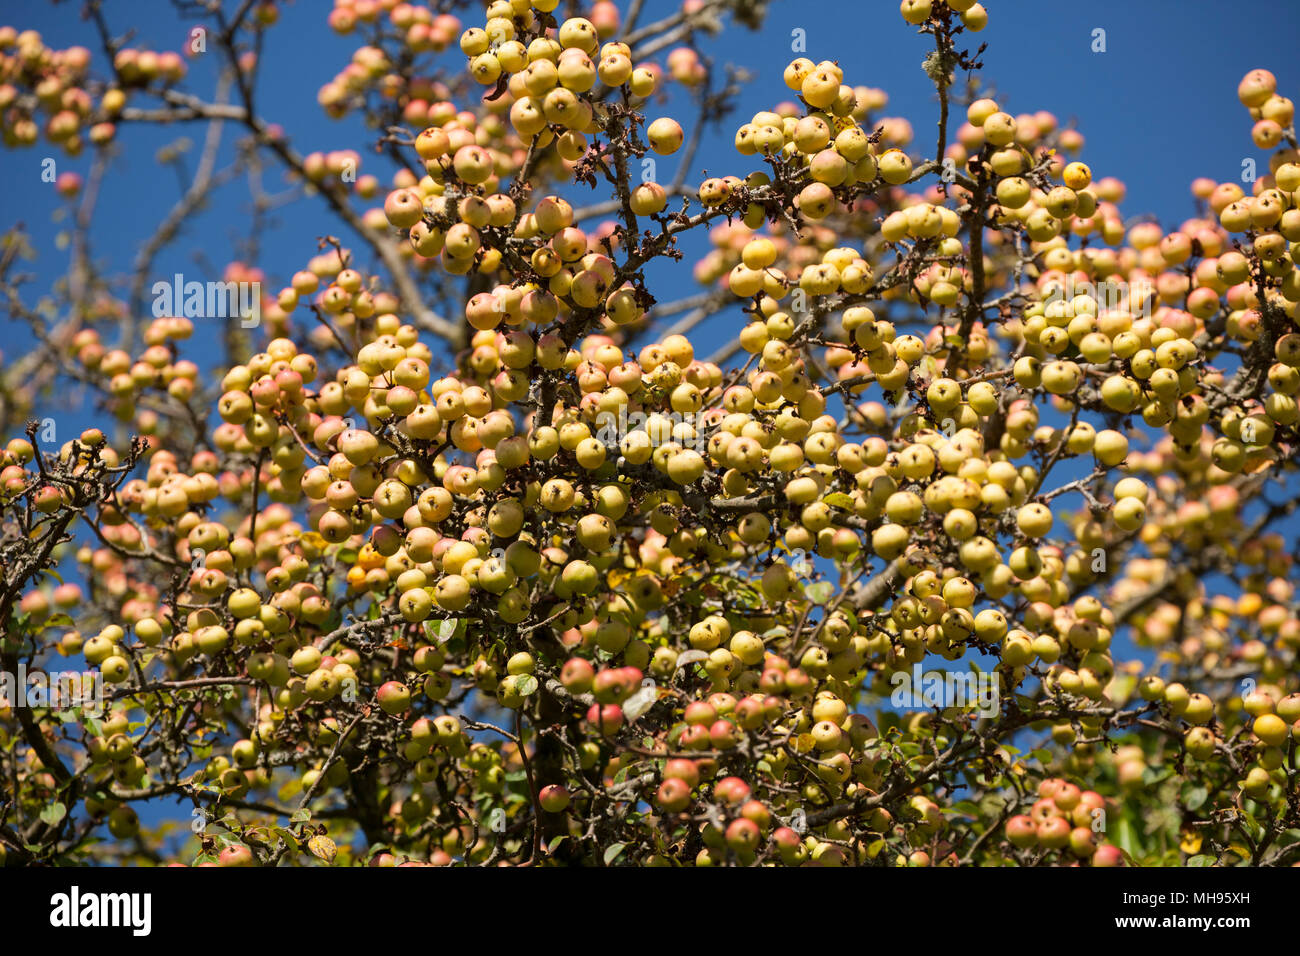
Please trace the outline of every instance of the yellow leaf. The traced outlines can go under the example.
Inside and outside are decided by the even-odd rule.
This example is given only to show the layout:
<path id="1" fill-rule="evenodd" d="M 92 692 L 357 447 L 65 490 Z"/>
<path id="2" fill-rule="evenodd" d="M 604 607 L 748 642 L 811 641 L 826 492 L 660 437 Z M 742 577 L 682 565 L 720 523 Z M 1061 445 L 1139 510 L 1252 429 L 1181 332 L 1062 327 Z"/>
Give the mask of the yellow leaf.
<path id="1" fill-rule="evenodd" d="M 308 840 L 308 849 L 316 857 L 328 863 L 332 863 L 337 855 L 337 847 L 334 841 L 326 836 L 317 834 Z"/>
<path id="2" fill-rule="evenodd" d="M 293 777 L 286 782 L 278 791 L 278 798 L 282 801 L 286 801 L 302 791 L 302 783 L 300 777 Z"/>

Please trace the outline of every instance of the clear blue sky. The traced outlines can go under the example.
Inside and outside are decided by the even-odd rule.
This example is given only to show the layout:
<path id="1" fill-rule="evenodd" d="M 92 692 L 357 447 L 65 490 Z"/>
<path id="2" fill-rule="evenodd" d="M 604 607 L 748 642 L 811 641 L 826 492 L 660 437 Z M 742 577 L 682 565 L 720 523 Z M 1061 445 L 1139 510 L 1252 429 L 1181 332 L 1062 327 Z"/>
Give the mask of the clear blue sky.
<path id="1" fill-rule="evenodd" d="M 1079 4 L 1018 0 L 989 0 L 990 24 L 980 35 L 965 35 L 969 48 L 986 41 L 984 79 L 1010 113 L 1049 110 L 1079 126 L 1087 140 L 1082 156 L 1097 176 L 1117 175 L 1129 186 L 1125 215 L 1150 214 L 1173 225 L 1194 211 L 1188 187 L 1194 177 L 1238 178 L 1243 157 L 1265 158 L 1249 141 L 1250 120 L 1234 93 L 1244 72 L 1262 65 L 1278 75 L 1280 93 L 1300 97 L 1300 68 L 1294 42 L 1300 34 L 1300 5 L 1288 0 L 1254 11 L 1218 0 L 1096 0 Z M 932 150 L 937 114 L 933 89 L 919 67 L 930 43 L 902 21 L 892 0 L 773 0 L 764 29 L 756 33 L 737 26 L 701 45 L 717 65 L 740 64 L 755 74 L 740 99 L 737 122 L 790 96 L 781 80 L 794 28 L 806 30 L 807 56 L 839 61 L 850 83 L 881 87 L 892 98 L 886 114 L 907 117 L 916 131 L 915 149 Z M 385 161 L 367 151 L 375 136 L 353 116 L 339 122 L 326 118 L 315 102 L 316 91 L 346 63 L 357 39 L 337 36 L 324 23 L 331 4 L 321 0 L 282 4 L 281 24 L 269 32 L 259 104 L 264 116 L 285 126 L 299 152 L 355 147 L 365 158 L 362 168 L 384 176 Z M 155 149 L 182 136 L 198 139 L 201 126 L 125 127 L 96 219 L 92 250 L 107 273 L 128 276 L 132 256 L 180 194 L 175 175 L 154 163 Z M 59 169 L 89 170 L 90 156 L 66 159 L 42 144 L 22 151 L 0 150 L 5 225 L 21 220 L 33 234 L 39 253 L 36 288 L 45 287 L 66 269 L 68 252 L 57 250 L 51 214 L 62 202 L 40 178 L 41 158 L 56 154 Z M 249 210 L 246 184 L 238 179 L 217 193 L 217 202 L 157 261 L 156 279 L 179 270 L 203 280 L 233 258 L 232 237 L 247 235 Z M 273 282 L 282 282 L 316 251 L 316 236 L 345 229 L 313 200 L 304 200 L 278 210 L 276 227 L 262 233 L 262 265 Z M 181 49 L 188 26 L 165 0 L 105 4 L 110 24 L 117 34 L 134 28 L 135 42 L 157 49 Z M 6 2 L 2 21 L 37 30 L 53 45 L 83 44 L 98 52 L 98 39 L 75 3 Z M 707 140 L 691 172 L 718 175 L 755 169 L 731 147 L 734 122 Z M 187 88 L 208 99 L 213 90 L 212 52 L 193 60 Z M 661 300 L 697 291 L 685 268 L 660 273 L 668 282 L 653 289 Z M 732 338 L 735 323 L 720 319 L 701 331 L 700 351 Z M 642 24 L 677 10 L 675 0 L 647 0 Z M 1096 28 L 1106 30 L 1106 53 L 1090 52 Z M 457 68 L 464 61 L 454 48 L 445 58 Z M 272 192 L 284 186 L 274 174 L 265 184 Z M 225 141 L 232 144 L 239 131 L 230 128 Z"/>

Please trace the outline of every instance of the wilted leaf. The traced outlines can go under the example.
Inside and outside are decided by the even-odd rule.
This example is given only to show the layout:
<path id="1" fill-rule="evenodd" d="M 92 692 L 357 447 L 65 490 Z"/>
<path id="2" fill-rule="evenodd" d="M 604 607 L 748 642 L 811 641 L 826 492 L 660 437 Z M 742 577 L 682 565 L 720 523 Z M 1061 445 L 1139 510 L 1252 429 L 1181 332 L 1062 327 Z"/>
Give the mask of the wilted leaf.
<path id="1" fill-rule="evenodd" d="M 278 798 L 282 801 L 286 801 L 302 791 L 302 786 L 301 779 L 295 776 L 286 781 L 280 788 L 278 792 Z"/>
<path id="2" fill-rule="evenodd" d="M 680 653 L 676 659 L 676 668 L 680 669 L 694 663 L 699 663 L 708 659 L 708 654 L 701 650 L 693 649 Z"/>
<path id="3" fill-rule="evenodd" d="M 645 686 L 632 695 L 623 705 L 624 714 L 627 720 L 634 721 L 651 708 L 657 699 L 657 688 L 650 686 Z"/>
<path id="4" fill-rule="evenodd" d="M 325 835 L 318 834 L 308 839 L 308 850 L 316 857 L 328 863 L 333 862 L 337 854 L 337 847 L 334 841 Z"/>

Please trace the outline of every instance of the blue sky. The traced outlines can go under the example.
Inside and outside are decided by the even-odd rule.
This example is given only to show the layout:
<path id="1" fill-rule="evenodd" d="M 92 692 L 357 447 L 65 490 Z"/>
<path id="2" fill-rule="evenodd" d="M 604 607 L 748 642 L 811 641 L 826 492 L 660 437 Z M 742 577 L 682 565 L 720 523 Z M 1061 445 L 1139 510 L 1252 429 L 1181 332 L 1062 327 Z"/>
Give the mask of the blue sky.
<path id="1" fill-rule="evenodd" d="M 1150 215 L 1171 226 L 1195 211 L 1188 187 L 1196 176 L 1237 179 L 1244 158 L 1265 159 L 1248 140 L 1251 121 L 1235 97 L 1237 81 L 1250 68 L 1265 66 L 1278 76 L 1280 91 L 1296 98 L 1300 80 L 1293 39 L 1300 34 L 1300 5 L 1281 2 L 1253 15 L 1213 0 L 1199 2 L 1095 0 L 1086 4 L 1043 3 L 1038 0 L 989 0 L 990 24 L 981 34 L 964 36 L 970 50 L 985 42 L 983 80 L 1010 113 L 1048 109 L 1082 129 L 1087 141 L 1082 156 L 1098 177 L 1117 175 L 1128 185 L 1125 215 Z M 791 57 L 791 31 L 805 30 L 808 57 L 839 61 L 849 83 L 880 87 L 891 96 L 886 115 L 905 116 L 916 131 L 915 149 L 932 150 L 937 113 L 933 88 L 919 67 L 930 43 L 902 21 L 892 0 L 774 0 L 761 32 L 735 27 L 701 44 L 716 65 L 737 64 L 754 74 L 739 98 L 737 119 L 705 139 L 690 176 L 743 174 L 757 167 L 730 146 L 735 124 L 789 96 L 780 73 Z M 269 120 L 283 124 L 299 152 L 355 147 L 363 156 L 363 170 L 383 175 L 385 160 L 368 151 L 375 138 L 355 117 L 331 121 L 315 103 L 316 92 L 346 63 L 357 40 L 335 35 L 324 23 L 330 4 L 317 0 L 283 4 L 281 23 L 268 34 L 259 109 Z M 126 277 L 136 250 L 179 196 L 177 177 L 154 163 L 155 150 L 183 136 L 195 143 L 187 166 L 193 170 L 203 129 L 192 123 L 168 127 L 125 127 L 99 206 L 92 247 L 102 271 Z M 42 143 L 29 149 L 0 151 L 5 224 L 21 221 L 33 235 L 40 257 L 32 266 L 38 290 L 64 272 L 69 254 L 57 248 L 52 212 L 63 203 L 40 177 L 41 159 L 54 154 L 59 169 L 89 170 L 89 155 L 66 159 Z M 250 212 L 246 184 L 238 179 L 217 192 L 214 203 L 156 263 L 157 279 L 179 271 L 204 280 L 232 259 L 235 239 L 248 236 Z M 316 237 L 347 230 L 311 199 L 279 208 L 272 227 L 262 232 L 262 265 L 273 282 L 282 282 L 316 252 Z M 189 29 L 164 0 L 145 0 L 105 6 L 114 33 L 135 29 L 134 42 L 157 49 L 180 49 Z M 80 43 L 97 50 L 97 38 L 74 4 L 24 3 L 6 11 L 5 20 L 40 31 L 56 47 Z M 661 300 L 698 291 L 685 269 L 661 270 L 654 291 Z M 215 52 L 194 59 L 186 88 L 210 99 Z M 716 320 L 700 331 L 700 352 L 732 339 L 735 321 Z M 675 1 L 647 0 L 642 24 L 677 10 Z M 264 186 L 273 193 L 286 187 L 272 166 Z M 1091 53 L 1096 29 L 1105 30 L 1106 53 Z M 679 95 L 660 111 L 690 115 Z M 456 68 L 464 62 L 454 48 L 443 58 Z M 225 160 L 239 131 L 227 128 Z"/>

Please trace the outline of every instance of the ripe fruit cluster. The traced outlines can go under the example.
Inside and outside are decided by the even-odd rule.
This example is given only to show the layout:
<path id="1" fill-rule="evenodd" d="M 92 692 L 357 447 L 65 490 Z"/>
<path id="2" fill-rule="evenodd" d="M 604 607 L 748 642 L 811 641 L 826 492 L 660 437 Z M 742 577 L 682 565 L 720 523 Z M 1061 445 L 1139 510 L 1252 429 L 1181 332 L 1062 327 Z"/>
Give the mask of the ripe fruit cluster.
<path id="1" fill-rule="evenodd" d="M 74 725 L 0 709 L 0 777 L 21 780 L 15 803 L 34 821 L 53 800 L 125 844 L 152 839 L 136 807 L 189 786 L 215 806 L 186 859 L 226 867 L 311 858 L 372 865 L 627 862 L 650 865 L 1076 865 L 1286 859 L 1285 809 L 1300 723 L 1294 559 L 1275 523 L 1300 442 L 1300 170 L 1289 103 L 1268 71 L 1249 72 L 1238 91 L 1270 170 L 1250 188 L 1198 179 L 1199 214 L 1172 229 L 1122 216 L 1125 185 L 1082 162 L 1083 136 L 1046 112 L 1014 114 L 978 95 L 937 156 L 925 157 L 881 90 L 849 84 L 841 64 L 799 56 L 782 73 L 793 97 L 735 127 L 736 168 L 682 187 L 633 171 L 689 147 L 682 121 L 641 112 L 671 87 L 706 91 L 712 77 L 692 38 L 720 12 L 713 0 L 688 0 L 672 23 L 634 28 L 609 0 L 556 17 L 557 0 L 491 0 L 475 21 L 387 0 L 336 0 L 328 26 L 369 39 L 318 97 L 326 115 L 382 117 L 396 172 L 386 179 L 359 145 L 298 155 L 273 123 L 249 122 L 258 139 L 353 226 L 352 246 L 328 238 L 274 294 L 257 263 L 230 262 L 223 280 L 264 287 L 252 347 L 232 350 L 210 389 L 192 319 L 161 316 L 116 344 L 91 320 L 58 328 L 59 371 L 95 390 L 130 442 L 90 429 L 50 450 L 31 427 L 0 453 L 0 490 L 16 586 L 0 594 L 6 671 L 36 648 L 87 662 L 109 689 L 104 718 Z M 64 143 L 100 108 L 77 109 L 88 63 L 0 28 L 0 69 L 14 110 L 61 104 L 79 115 Z M 926 72 L 943 90 L 971 60 L 955 44 L 988 21 L 974 0 L 903 0 L 901 17 L 938 44 Z M 655 300 L 645 270 L 692 230 L 709 236 L 692 274 L 706 290 L 680 307 Z M 113 81 L 146 97 L 184 78 L 168 57 L 121 51 Z M 1143 848 L 1109 828 L 1140 819 L 1152 800 L 1180 806 L 1186 826 Z M 973 684 L 883 705 L 941 661 Z M 687 334 L 713 313 L 734 324 L 733 344 L 709 356 Z M 32 824 L 22 861 L 63 851 L 60 828 Z M 570 184 L 610 185 L 609 205 L 585 206 Z M 87 302 L 86 316 L 122 320 L 126 304 Z M 1231 593 L 1213 593 L 1204 576 L 1232 567 Z M 274 5 L 259 4 L 247 31 L 274 27 Z M 45 580 L 74 565 L 87 585 Z M 19 389 L 4 415 L 36 401 Z"/>
<path id="2" fill-rule="evenodd" d="M 81 155 L 87 143 L 101 148 L 114 140 L 119 116 L 126 107 L 132 94 L 147 89 L 157 93 L 182 82 L 188 70 L 181 53 L 122 47 L 114 52 L 111 83 L 88 82 L 93 53 L 84 45 L 58 49 L 48 46 L 38 31 L 1 26 L 0 31 L 0 133 L 6 148 L 33 147 L 42 136 L 72 158 Z M 60 190 L 75 193 L 80 184 L 79 176 L 61 181 Z"/>
<path id="3" fill-rule="evenodd" d="M 1081 791 L 1076 784 L 1057 778 L 1049 778 L 1039 783 L 1038 796 L 1029 814 L 1016 814 L 1005 823 L 1005 834 L 1008 841 L 1019 850 L 1041 849 L 1049 854 L 1058 853 L 1063 857 L 1089 861 L 1093 866 L 1112 867 L 1123 865 L 1122 851 L 1114 845 L 1098 842 L 1098 834 L 1104 831 L 1105 817 L 1108 811 L 1105 798 L 1093 790 Z"/>

